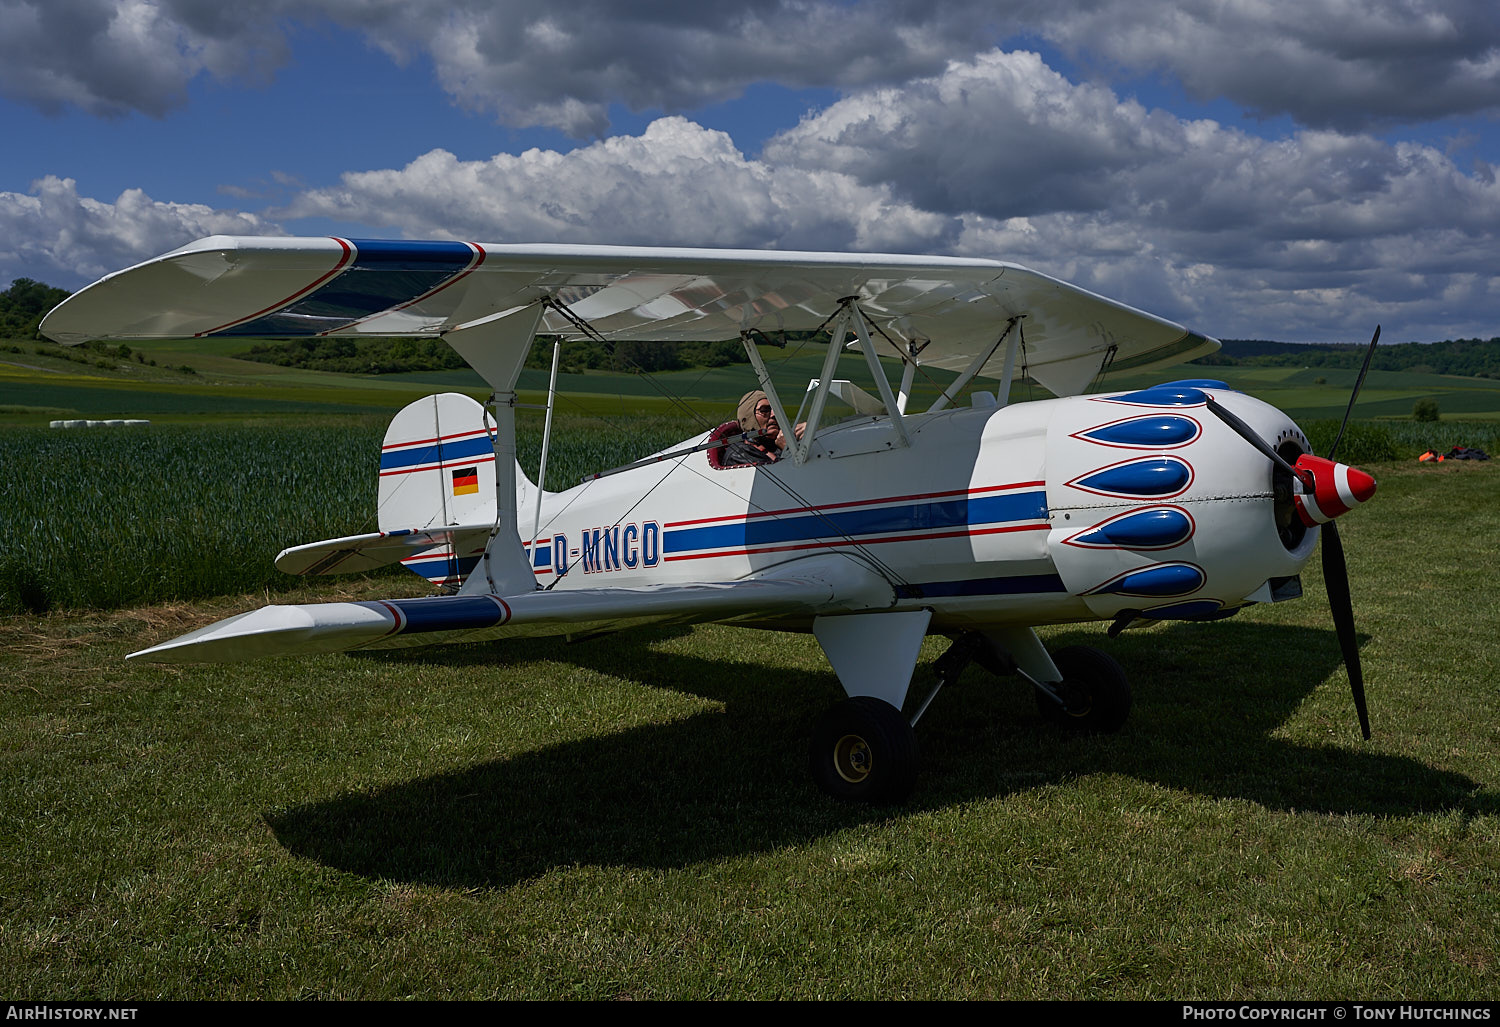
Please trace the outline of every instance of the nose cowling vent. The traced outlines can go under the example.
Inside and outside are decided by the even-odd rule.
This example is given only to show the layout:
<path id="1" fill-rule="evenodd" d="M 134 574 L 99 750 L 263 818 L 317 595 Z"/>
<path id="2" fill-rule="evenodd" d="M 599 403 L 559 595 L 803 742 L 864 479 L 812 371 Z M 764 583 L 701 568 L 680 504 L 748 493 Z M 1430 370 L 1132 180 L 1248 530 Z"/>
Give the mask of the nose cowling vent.
<path id="1" fill-rule="evenodd" d="M 1156 414 L 1125 419 L 1077 433 L 1074 437 L 1108 446 L 1131 448 L 1175 448 L 1189 444 L 1198 438 L 1202 430 L 1200 422 L 1185 416 L 1166 414 Z"/>

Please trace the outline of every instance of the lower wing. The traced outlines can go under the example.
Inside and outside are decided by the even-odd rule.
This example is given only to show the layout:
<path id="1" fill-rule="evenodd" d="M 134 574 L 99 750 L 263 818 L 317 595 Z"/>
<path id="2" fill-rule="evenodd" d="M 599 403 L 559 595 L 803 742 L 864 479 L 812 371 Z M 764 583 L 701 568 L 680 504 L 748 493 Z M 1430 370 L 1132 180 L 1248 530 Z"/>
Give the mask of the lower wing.
<path id="1" fill-rule="evenodd" d="M 836 555 L 802 559 L 753 578 L 727 582 L 540 591 L 511 596 L 483 594 L 302 605 L 274 605 L 232 617 L 131 655 L 131 659 L 165 663 L 200 662 L 235 662 L 267 656 L 405 647 L 517 637 L 597 633 L 647 624 L 775 620 L 890 607 L 896 597 L 887 581 L 853 558 Z"/>

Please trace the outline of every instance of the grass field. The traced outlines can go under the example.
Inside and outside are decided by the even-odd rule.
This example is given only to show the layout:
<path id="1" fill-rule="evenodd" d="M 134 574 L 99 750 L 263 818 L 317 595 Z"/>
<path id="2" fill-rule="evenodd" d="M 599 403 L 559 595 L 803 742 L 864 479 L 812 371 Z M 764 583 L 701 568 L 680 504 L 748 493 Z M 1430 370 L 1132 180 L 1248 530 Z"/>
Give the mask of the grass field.
<path id="1" fill-rule="evenodd" d="M 1306 597 L 1215 624 L 1160 626 L 1105 640 L 1099 627 L 1049 630 L 1048 644 L 1103 644 L 1132 674 L 1136 711 L 1120 735 L 1088 741 L 1045 730 L 1026 691 L 972 667 L 921 722 L 924 773 L 910 805 L 882 810 L 840 806 L 813 790 L 803 770 L 809 721 L 838 695 L 837 683 L 811 638 L 717 627 L 617 636 L 575 646 L 546 642 L 170 669 L 123 663 L 124 653 L 264 600 L 260 595 L 105 613 L 0 618 L 0 709 L 7 788 L 0 795 L 0 992 L 23 998 L 1427 998 L 1490 999 L 1500 944 L 1500 746 L 1494 717 L 1497 613 L 1488 591 L 1500 537 L 1491 465 L 1377 466 L 1382 493 L 1344 523 L 1376 737 L 1360 743 L 1314 561 L 1305 575 Z M 390 595 L 398 579 L 342 585 L 347 596 Z M 913 692 L 930 684 L 929 646 Z"/>

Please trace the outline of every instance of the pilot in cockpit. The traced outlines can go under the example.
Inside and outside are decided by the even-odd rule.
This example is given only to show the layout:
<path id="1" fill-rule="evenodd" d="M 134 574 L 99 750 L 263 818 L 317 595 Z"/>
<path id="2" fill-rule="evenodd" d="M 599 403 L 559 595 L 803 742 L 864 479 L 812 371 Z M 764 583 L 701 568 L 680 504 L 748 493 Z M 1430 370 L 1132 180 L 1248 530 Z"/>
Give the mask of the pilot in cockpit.
<path id="1" fill-rule="evenodd" d="M 737 419 L 742 431 L 751 435 L 750 439 L 739 438 L 725 447 L 719 459 L 723 466 L 759 465 L 778 461 L 785 456 L 789 440 L 779 425 L 773 408 L 764 392 L 756 390 L 745 394 L 738 403 Z M 806 426 L 804 422 L 793 429 L 795 437 L 800 439 Z"/>

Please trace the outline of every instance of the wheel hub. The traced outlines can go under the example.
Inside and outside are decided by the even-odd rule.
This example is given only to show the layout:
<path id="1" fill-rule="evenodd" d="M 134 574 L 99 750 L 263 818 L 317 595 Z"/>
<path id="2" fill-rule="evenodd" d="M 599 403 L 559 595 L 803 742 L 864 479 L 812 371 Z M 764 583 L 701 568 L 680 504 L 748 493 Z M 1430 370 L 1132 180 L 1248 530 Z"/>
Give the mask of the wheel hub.
<path id="1" fill-rule="evenodd" d="M 860 783 L 870 774 L 873 763 L 872 752 L 867 742 L 860 735 L 846 734 L 837 741 L 834 752 L 834 766 L 840 777 L 852 784 Z"/>
<path id="2" fill-rule="evenodd" d="M 1069 716 L 1079 718 L 1088 716 L 1093 707 L 1091 694 L 1088 688 L 1082 686 L 1075 682 L 1065 680 L 1052 686 L 1060 699 L 1062 711 Z"/>

